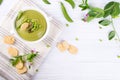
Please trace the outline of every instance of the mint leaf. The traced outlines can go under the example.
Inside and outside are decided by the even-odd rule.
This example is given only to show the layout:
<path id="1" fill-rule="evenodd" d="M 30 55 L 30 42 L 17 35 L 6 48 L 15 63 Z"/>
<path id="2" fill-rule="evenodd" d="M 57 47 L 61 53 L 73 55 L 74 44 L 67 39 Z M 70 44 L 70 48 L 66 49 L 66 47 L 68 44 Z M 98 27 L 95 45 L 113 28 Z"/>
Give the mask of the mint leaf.
<path id="1" fill-rule="evenodd" d="M 83 9 L 81 10 L 85 10 L 89 8 L 90 7 L 83 4 L 80 4 L 79 7 Z"/>
<path id="2" fill-rule="evenodd" d="M 18 64 L 19 61 L 22 61 L 23 62 L 22 56 L 17 56 L 11 59 L 10 60 L 10 61 L 13 67 L 14 66 L 17 64 Z"/>
<path id="3" fill-rule="evenodd" d="M 114 38 L 115 36 L 115 31 L 110 31 L 110 32 L 108 36 L 109 41 L 110 40 Z"/>
<path id="4" fill-rule="evenodd" d="M 103 20 L 99 21 L 99 24 L 103 26 L 108 26 L 111 22 L 112 21 L 105 19 L 107 20 Z"/>
<path id="5" fill-rule="evenodd" d="M 94 17 L 88 16 L 86 20 L 84 21 L 89 22 L 94 19 Z"/>
<path id="6" fill-rule="evenodd" d="M 81 7 L 83 11 L 84 10 L 89 9 L 88 0 L 82 0 L 82 4 L 79 5 L 80 9 Z"/>
<path id="7" fill-rule="evenodd" d="M 114 18 L 120 14 L 120 10 L 119 3 L 117 2 L 112 1 L 108 3 L 104 8 L 104 13 L 105 11 L 104 17 L 106 17 L 110 15 Z"/>
<path id="8" fill-rule="evenodd" d="M 94 8 L 95 7 L 91 7 L 89 12 L 88 13 L 90 17 L 92 17 L 99 18 L 104 16 L 104 10 L 101 9 L 96 7 Z"/>
<path id="9" fill-rule="evenodd" d="M 105 13 L 104 16 L 105 17 L 109 16 L 111 12 L 111 10 L 114 6 L 114 2 L 112 1 L 113 2 L 109 2 L 109 3 L 105 5 L 104 10 Z"/>
<path id="10" fill-rule="evenodd" d="M 97 18 L 103 17 L 104 15 L 104 10 L 101 9 L 96 7 L 90 7 L 90 11 L 88 12 L 88 16 L 84 19 L 82 20 L 89 22 L 94 19 Z"/>
<path id="11" fill-rule="evenodd" d="M 117 2 L 115 2 L 115 4 L 111 13 L 111 15 L 113 18 L 117 17 L 120 13 L 120 4 Z"/>
<path id="12" fill-rule="evenodd" d="M 10 59 L 10 61 L 12 65 L 13 66 L 14 66 L 20 61 L 17 59 Z"/>
<path id="13" fill-rule="evenodd" d="M 38 55 L 36 54 L 32 53 L 27 55 L 27 60 L 30 62 L 34 61 L 32 60 Z"/>

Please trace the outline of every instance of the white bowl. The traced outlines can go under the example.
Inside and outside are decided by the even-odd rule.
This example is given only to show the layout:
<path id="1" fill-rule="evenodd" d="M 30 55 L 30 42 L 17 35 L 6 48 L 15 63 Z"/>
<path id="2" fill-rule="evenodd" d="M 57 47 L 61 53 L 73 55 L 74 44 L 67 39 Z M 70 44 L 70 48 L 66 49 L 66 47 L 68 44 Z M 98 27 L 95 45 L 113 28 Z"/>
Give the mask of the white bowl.
<path id="1" fill-rule="evenodd" d="M 49 20 L 47 16 L 42 10 L 34 8 L 25 8 L 21 10 L 18 11 L 20 11 L 33 10 L 37 11 L 43 15 L 46 21 L 47 25 L 46 31 L 44 35 L 39 39 L 34 41 L 30 41 L 26 40 L 21 37 L 20 36 L 17 32 L 15 28 L 15 24 L 14 26 L 14 30 L 15 34 L 19 37 L 18 38 L 24 42 L 29 43 L 37 43 L 44 39 L 47 35 L 49 30 L 49 26 L 50 26 Z M 17 14 L 14 20 L 14 25 L 15 23 L 15 21 L 17 17 L 18 13 Z"/>

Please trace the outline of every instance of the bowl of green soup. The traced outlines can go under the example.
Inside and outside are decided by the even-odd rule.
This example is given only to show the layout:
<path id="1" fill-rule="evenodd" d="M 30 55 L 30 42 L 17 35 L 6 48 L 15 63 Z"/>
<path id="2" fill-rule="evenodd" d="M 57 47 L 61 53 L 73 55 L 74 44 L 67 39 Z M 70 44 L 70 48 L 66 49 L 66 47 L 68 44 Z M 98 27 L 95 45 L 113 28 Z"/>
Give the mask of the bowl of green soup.
<path id="1" fill-rule="evenodd" d="M 25 41 L 30 42 L 37 42 L 42 40 L 46 37 L 48 30 L 49 26 L 49 22 L 47 17 L 45 13 L 44 12 L 40 10 L 31 9 L 28 9 L 21 11 L 18 13 L 16 18 L 15 19 L 15 31 L 20 38 Z"/>

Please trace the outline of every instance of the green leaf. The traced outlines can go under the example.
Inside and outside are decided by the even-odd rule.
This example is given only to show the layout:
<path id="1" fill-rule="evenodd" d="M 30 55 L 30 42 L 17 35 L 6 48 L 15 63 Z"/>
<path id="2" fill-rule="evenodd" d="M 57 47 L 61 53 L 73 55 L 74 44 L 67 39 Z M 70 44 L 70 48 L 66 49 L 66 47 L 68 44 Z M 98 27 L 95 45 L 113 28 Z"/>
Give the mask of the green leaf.
<path id="1" fill-rule="evenodd" d="M 47 0 L 43 0 L 44 3 L 47 4 L 52 4 Z"/>
<path id="2" fill-rule="evenodd" d="M 103 17 L 104 14 L 104 10 L 103 10 L 99 8 L 94 7 L 96 8 L 92 7 L 90 7 L 90 12 L 89 10 L 88 15 L 86 19 L 82 19 L 85 21 L 89 22 L 94 19 L 97 18 Z"/>
<path id="3" fill-rule="evenodd" d="M 105 13 L 104 16 L 105 17 L 109 16 L 111 12 L 111 10 L 114 6 L 114 2 L 112 1 L 113 2 L 109 2 L 109 3 L 105 5 L 104 10 Z"/>
<path id="4" fill-rule="evenodd" d="M 91 7 L 89 12 L 88 13 L 90 17 L 92 17 L 99 18 L 104 16 L 104 10 L 101 9 L 96 7 L 94 8 L 95 7 Z"/>
<path id="5" fill-rule="evenodd" d="M 14 66 L 17 64 L 18 64 L 19 61 L 22 61 L 23 62 L 22 56 L 17 56 L 11 59 L 10 60 L 10 61 L 13 67 Z"/>
<path id="6" fill-rule="evenodd" d="M 73 22 L 73 21 L 70 16 L 69 16 L 63 3 L 61 1 L 61 9 L 64 16 L 67 21 L 72 22 Z"/>
<path id="7" fill-rule="evenodd" d="M 31 51 L 31 52 L 27 54 L 22 55 L 14 57 L 11 59 L 10 58 L 10 62 L 14 67 L 17 63 L 18 64 L 19 61 L 23 62 L 23 63 L 28 61 L 29 62 L 33 62 L 33 60 L 37 55 L 39 52 L 32 50 Z M 29 67 L 30 69 L 30 66 Z"/>
<path id="8" fill-rule="evenodd" d="M 10 64 L 11 62 L 12 66 L 14 66 L 18 63 L 18 59 L 10 59 Z"/>
<path id="9" fill-rule="evenodd" d="M 106 17 L 110 15 L 114 18 L 118 16 L 120 13 L 120 7 L 119 6 L 120 4 L 117 2 L 112 1 L 108 3 L 104 8 L 104 13 L 105 11 L 104 17 Z"/>
<path id="10" fill-rule="evenodd" d="M 0 0 L 0 6 L 2 4 L 3 0 Z"/>
<path id="11" fill-rule="evenodd" d="M 79 5 L 80 9 L 81 7 L 83 11 L 84 10 L 89 9 L 88 0 L 82 0 L 82 4 Z"/>
<path id="12" fill-rule="evenodd" d="M 32 53 L 27 55 L 27 59 L 29 62 L 33 62 L 33 59 L 38 55 L 36 54 Z"/>
<path id="13" fill-rule="evenodd" d="M 115 31 L 111 31 L 108 36 L 109 41 L 110 40 L 114 38 L 115 36 Z"/>
<path id="14" fill-rule="evenodd" d="M 67 2 L 73 7 L 71 8 L 75 8 L 75 4 L 73 0 L 64 0 Z"/>
<path id="15" fill-rule="evenodd" d="M 81 10 L 85 10 L 89 8 L 89 7 L 83 4 L 80 4 L 79 7 L 83 9 Z"/>
<path id="16" fill-rule="evenodd" d="M 113 9 L 111 13 L 111 16 L 114 18 L 118 16 L 120 13 L 120 6 L 119 8 L 120 4 L 116 2 L 115 3 L 115 7 L 114 5 Z"/>
<path id="17" fill-rule="evenodd" d="M 95 18 L 93 17 L 87 16 L 89 17 L 85 20 L 88 22 L 89 22 Z"/>
<path id="18" fill-rule="evenodd" d="M 103 26 L 108 26 L 111 22 L 112 21 L 105 19 L 107 20 L 103 20 L 99 21 L 99 24 Z"/>

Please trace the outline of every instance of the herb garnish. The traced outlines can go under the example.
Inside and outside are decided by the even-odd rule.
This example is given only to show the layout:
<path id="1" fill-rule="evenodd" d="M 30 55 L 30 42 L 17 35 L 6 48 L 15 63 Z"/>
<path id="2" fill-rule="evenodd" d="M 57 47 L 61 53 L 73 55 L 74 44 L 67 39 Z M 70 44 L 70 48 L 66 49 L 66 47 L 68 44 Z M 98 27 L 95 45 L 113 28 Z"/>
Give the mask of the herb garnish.
<path id="1" fill-rule="evenodd" d="M 24 62 L 22 63 L 27 62 L 33 62 L 34 58 L 37 56 L 38 52 L 33 50 L 31 50 L 31 52 L 27 54 L 22 55 L 14 57 L 11 59 L 10 60 L 10 61 L 12 65 L 13 66 L 17 65 L 19 61 Z M 30 69 L 30 66 L 29 67 Z"/>
<path id="2" fill-rule="evenodd" d="M 28 54 L 27 54 L 26 58 L 27 56 L 27 61 L 29 62 L 33 62 L 33 60 L 37 55 L 38 52 L 34 53 L 35 52 L 32 52 Z"/>
<path id="3" fill-rule="evenodd" d="M 104 10 L 100 8 L 94 7 L 90 7 L 89 9 L 91 10 L 87 13 L 86 18 L 82 19 L 86 22 L 89 22 L 94 19 L 96 18 L 100 18 L 104 16 Z"/>
<path id="4" fill-rule="evenodd" d="M 42 27 L 41 24 L 39 24 L 37 19 L 31 19 L 26 17 L 22 18 L 22 20 L 21 18 L 23 14 L 24 12 L 23 11 L 19 11 L 18 15 L 16 19 L 17 21 L 20 20 L 21 19 L 21 23 L 18 23 L 17 29 L 20 29 L 22 24 L 27 23 L 29 23 L 29 27 L 25 30 L 30 33 L 31 33 L 35 31 L 36 31 Z"/>
<path id="5" fill-rule="evenodd" d="M 31 24 L 29 25 L 30 27 L 26 30 L 30 33 L 36 31 L 40 28 L 41 28 L 41 25 L 36 22 L 38 21 L 34 19 L 30 19 L 26 18 L 23 23 L 27 22 L 27 23 Z"/>
<path id="6" fill-rule="evenodd" d="M 82 0 L 82 4 L 79 5 L 80 9 L 81 7 L 83 11 L 84 10 L 89 9 L 88 0 Z"/>
<path id="7" fill-rule="evenodd" d="M 23 58 L 21 57 L 23 56 L 17 56 L 11 59 L 10 60 L 10 61 L 13 67 L 14 66 L 17 64 L 18 64 L 19 61 L 24 62 Z"/>
<path id="8" fill-rule="evenodd" d="M 88 4 L 87 0 L 82 0 L 82 4 L 79 5 L 80 9 L 81 7 L 83 11 L 84 10 L 88 9 L 89 10 L 87 14 L 86 15 L 82 20 L 86 22 L 89 22 L 94 19 L 99 18 L 103 18 L 103 20 L 100 20 L 98 23 L 103 26 L 107 26 L 111 24 L 111 25 L 113 29 L 113 30 L 110 31 L 108 35 L 108 39 L 111 40 L 112 40 L 116 35 L 119 40 L 120 40 L 119 36 L 114 26 L 113 20 L 114 18 L 115 20 L 116 16 L 117 18 L 120 13 L 120 3 L 118 2 L 116 2 L 112 1 L 106 4 L 104 8 L 105 9 L 103 9 L 96 7 L 92 7 L 89 5 Z M 107 17 L 112 18 L 110 20 L 106 19 Z"/>

